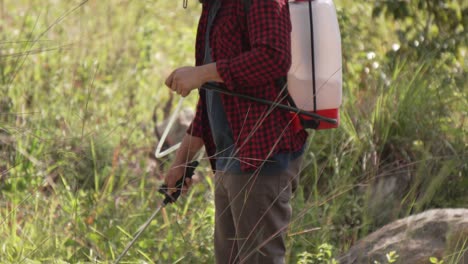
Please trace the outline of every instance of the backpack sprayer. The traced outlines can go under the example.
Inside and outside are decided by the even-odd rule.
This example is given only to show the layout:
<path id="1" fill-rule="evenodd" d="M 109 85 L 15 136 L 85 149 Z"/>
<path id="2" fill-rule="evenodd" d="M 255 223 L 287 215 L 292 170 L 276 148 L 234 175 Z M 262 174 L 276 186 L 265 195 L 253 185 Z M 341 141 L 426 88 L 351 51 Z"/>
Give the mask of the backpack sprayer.
<path id="1" fill-rule="evenodd" d="M 333 122 L 320 117 L 316 119 L 322 120 L 315 129 L 329 129 L 338 127 L 339 121 L 339 108 L 342 102 L 342 64 L 341 39 L 336 10 L 332 0 L 297 0 L 290 1 L 289 5 L 292 27 L 291 39 L 292 65 L 287 77 L 288 92 L 297 108 L 324 117 L 335 120 Z M 311 120 L 309 116 L 299 113 L 305 128 L 312 128 L 307 125 L 307 121 Z"/>

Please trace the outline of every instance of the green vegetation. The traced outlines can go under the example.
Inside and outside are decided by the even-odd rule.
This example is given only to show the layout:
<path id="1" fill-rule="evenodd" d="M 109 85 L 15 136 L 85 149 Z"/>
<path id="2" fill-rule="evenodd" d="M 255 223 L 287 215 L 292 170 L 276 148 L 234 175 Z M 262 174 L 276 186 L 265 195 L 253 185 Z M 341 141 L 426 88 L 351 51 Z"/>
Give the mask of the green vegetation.
<path id="1" fill-rule="evenodd" d="M 182 9 L 182 1 L 76 1 L 0 0 L 0 263 L 66 263 L 89 262 L 106 263 L 114 260 L 162 199 L 156 190 L 170 159 L 156 160 L 151 157 L 156 141 L 153 131 L 153 110 L 161 120 L 169 92 L 163 85 L 164 79 L 175 66 L 193 64 L 194 40 L 199 9 L 198 1 L 190 1 L 188 10 Z M 335 263 L 333 258 L 364 236 L 388 221 L 436 207 L 464 207 L 468 204 L 467 127 L 467 29 L 468 6 L 460 1 L 382 1 L 358 3 L 347 0 L 336 1 L 343 37 L 345 96 L 340 130 L 312 132 L 300 187 L 294 200 L 294 221 L 289 232 L 289 263 Z M 206 176 L 178 204 L 164 209 L 129 253 L 125 260 L 134 263 L 213 263 L 213 184 L 208 164 L 205 160 L 199 171 Z M 374 204 L 380 178 L 399 174 L 407 183 L 405 187 L 389 194 L 383 203 Z M 458 254 L 443 260 L 432 258 L 431 263 L 457 263 Z M 192 94 L 185 104 L 193 106 L 196 96 Z M 460 250 L 468 248 L 464 242 Z"/>

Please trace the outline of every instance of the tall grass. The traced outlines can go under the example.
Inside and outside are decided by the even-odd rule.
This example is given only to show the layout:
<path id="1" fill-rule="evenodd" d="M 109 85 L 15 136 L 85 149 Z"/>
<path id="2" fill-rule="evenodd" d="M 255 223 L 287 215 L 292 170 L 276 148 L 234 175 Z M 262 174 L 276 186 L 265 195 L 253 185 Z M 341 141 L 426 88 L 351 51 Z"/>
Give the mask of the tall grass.
<path id="1" fill-rule="evenodd" d="M 199 6 L 194 2 L 184 11 L 178 1 L 86 1 L 51 2 L 5 0 L 0 26 L 0 195 L 0 263 L 65 263 L 90 262 L 105 263 L 113 261 L 157 206 L 161 198 L 156 191 L 168 161 L 150 158 L 155 142 L 151 117 L 155 106 L 158 117 L 162 115 L 161 105 L 168 99 L 168 90 L 162 86 L 164 78 L 174 66 L 193 64 L 193 45 Z M 430 55 L 419 61 L 407 60 L 403 54 L 396 54 L 389 59 L 381 61 L 379 71 L 367 73 L 362 66 L 346 60 L 345 81 L 346 97 L 340 130 L 312 132 L 299 190 L 294 200 L 294 218 L 288 237 L 290 263 L 320 263 L 314 254 L 321 249 L 337 254 L 385 222 L 433 207 L 465 207 L 468 199 L 464 191 L 468 184 L 466 177 L 466 97 L 463 90 L 447 76 L 441 77 L 444 65 Z M 214 216 L 212 192 L 214 188 L 206 162 L 199 170 L 205 176 L 179 204 L 165 208 L 124 259 L 136 263 L 213 263 L 212 237 Z M 407 181 L 408 185 L 385 204 L 387 214 L 379 215 L 379 204 L 371 203 L 380 180 L 390 175 Z M 194 95 L 186 104 L 194 105 Z M 353 81 L 361 75 L 359 86 Z"/>

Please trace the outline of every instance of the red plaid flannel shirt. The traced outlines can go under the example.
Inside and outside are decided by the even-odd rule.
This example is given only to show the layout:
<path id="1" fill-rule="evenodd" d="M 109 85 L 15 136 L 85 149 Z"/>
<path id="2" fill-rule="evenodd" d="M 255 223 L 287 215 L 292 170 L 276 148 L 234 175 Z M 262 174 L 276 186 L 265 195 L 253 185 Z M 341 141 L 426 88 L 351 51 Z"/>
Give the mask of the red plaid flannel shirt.
<path id="1" fill-rule="evenodd" d="M 245 13 L 244 6 L 241 0 L 222 0 L 222 5 L 217 15 L 211 30 L 210 43 L 212 50 L 212 58 L 217 64 L 217 70 L 224 82 L 224 88 L 248 95 L 277 102 L 281 88 L 277 84 L 276 80 L 287 75 L 291 62 L 291 46 L 290 37 L 291 25 L 287 0 L 253 0 L 248 14 Z M 269 106 L 244 99 L 223 94 L 222 99 L 228 122 L 232 130 L 237 151 L 235 156 L 240 159 L 242 171 L 248 171 L 253 170 L 262 165 L 265 160 L 277 153 L 299 151 L 307 139 L 307 132 L 303 130 L 292 129 L 291 116 L 288 112 L 278 109 L 273 109 Z M 208 117 L 206 113 L 205 94 L 203 89 L 199 89 L 200 96 L 195 117 L 187 132 L 193 136 L 200 137 L 204 140 L 206 151 L 211 158 L 214 154 L 216 149 L 211 134 Z M 204 1 L 196 39 L 196 65 L 203 64 L 206 25 L 211 1 Z M 214 169 L 214 159 L 211 160 Z"/>

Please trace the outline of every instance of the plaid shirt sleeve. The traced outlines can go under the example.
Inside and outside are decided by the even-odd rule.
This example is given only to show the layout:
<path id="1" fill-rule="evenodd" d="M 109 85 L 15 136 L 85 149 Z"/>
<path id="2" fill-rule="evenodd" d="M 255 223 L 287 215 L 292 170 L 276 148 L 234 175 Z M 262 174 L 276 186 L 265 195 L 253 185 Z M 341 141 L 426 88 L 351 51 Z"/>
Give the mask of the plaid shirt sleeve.
<path id="1" fill-rule="evenodd" d="M 251 49 L 234 58 L 217 60 L 217 70 L 227 87 L 233 89 L 238 86 L 249 87 L 260 86 L 286 75 L 291 65 L 291 55 L 290 38 L 291 26 L 287 0 L 277 0 L 273 1 L 259 0 L 252 0 L 252 4 L 247 15 L 247 24 L 248 36 L 250 40 Z"/>

